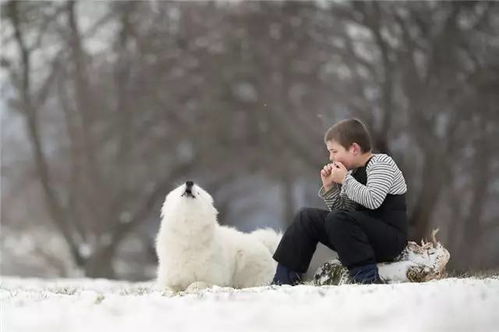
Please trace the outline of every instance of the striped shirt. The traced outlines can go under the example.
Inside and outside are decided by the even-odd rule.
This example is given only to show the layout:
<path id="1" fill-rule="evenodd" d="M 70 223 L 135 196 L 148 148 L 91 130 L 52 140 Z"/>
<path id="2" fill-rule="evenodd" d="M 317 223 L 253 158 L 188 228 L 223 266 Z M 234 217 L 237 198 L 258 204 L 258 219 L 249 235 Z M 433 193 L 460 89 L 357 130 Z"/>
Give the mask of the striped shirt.
<path id="1" fill-rule="evenodd" d="M 379 208 L 388 194 L 395 195 L 400 195 L 406 193 L 407 187 L 405 180 L 402 173 L 392 158 L 385 154 L 374 154 L 367 164 L 366 167 L 367 180 L 366 185 L 361 184 L 351 175 L 352 171 L 348 172 L 343 185 L 334 183 L 332 189 L 326 193 L 323 186 L 319 192 L 319 196 L 324 199 L 327 206 L 331 211 L 338 209 L 355 210 L 358 204 L 373 210 Z"/>

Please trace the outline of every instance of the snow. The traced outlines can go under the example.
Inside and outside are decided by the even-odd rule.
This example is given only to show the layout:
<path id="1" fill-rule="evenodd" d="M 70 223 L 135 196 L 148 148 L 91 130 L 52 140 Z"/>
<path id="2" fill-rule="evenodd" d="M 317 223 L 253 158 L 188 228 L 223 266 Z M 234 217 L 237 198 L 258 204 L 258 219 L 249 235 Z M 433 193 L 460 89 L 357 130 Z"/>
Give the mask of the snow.
<path id="1" fill-rule="evenodd" d="M 393 331 L 499 331 L 499 319 L 495 312 L 499 306 L 499 276 L 480 279 L 474 278 L 458 279 L 454 278 L 422 283 L 405 283 L 385 285 L 298 286 L 262 287 L 239 290 L 217 287 L 192 294 L 181 293 L 176 295 L 156 288 L 152 282 L 133 283 L 100 279 L 56 279 L 50 280 L 3 277 L 0 284 L 1 330 L 5 332 L 42 331 L 52 332 L 61 331 L 134 331 L 237 331 Z"/>

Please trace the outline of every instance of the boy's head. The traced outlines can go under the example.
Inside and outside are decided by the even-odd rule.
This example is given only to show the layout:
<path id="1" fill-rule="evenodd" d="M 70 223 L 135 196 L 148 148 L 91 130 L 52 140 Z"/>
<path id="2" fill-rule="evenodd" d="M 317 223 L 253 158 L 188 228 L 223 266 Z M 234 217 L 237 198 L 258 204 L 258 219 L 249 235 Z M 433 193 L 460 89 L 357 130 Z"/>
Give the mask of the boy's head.
<path id="1" fill-rule="evenodd" d="M 335 124 L 326 131 L 324 138 L 325 143 L 330 154 L 328 158 L 332 161 L 340 162 L 348 169 L 352 169 L 358 167 L 359 161 L 366 153 L 370 153 L 372 150 L 371 138 L 368 130 L 364 124 L 358 119 L 346 119 Z"/>

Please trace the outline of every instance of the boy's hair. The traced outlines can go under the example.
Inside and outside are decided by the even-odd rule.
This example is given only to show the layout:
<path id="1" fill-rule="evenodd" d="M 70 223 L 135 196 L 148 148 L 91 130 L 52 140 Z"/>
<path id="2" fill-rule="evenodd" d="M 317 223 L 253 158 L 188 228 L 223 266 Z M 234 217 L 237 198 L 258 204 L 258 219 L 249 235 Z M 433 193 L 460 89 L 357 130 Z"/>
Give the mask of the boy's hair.
<path id="1" fill-rule="evenodd" d="M 364 123 L 357 119 L 353 118 L 340 121 L 335 124 L 328 129 L 325 134 L 324 138 L 324 142 L 330 141 L 334 140 L 341 145 L 347 150 L 353 143 L 357 143 L 360 147 L 363 153 L 372 151 L 372 143 L 370 135 L 368 130 Z"/>

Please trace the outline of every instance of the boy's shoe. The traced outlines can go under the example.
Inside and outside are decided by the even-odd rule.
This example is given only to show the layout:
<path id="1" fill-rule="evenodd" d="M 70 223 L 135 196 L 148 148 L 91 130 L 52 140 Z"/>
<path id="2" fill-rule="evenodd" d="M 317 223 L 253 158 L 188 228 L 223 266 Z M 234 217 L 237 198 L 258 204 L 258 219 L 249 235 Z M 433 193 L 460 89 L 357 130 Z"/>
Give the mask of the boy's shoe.
<path id="1" fill-rule="evenodd" d="M 370 264 L 361 266 L 350 269 L 349 272 L 351 278 L 354 283 L 365 284 L 384 284 L 385 282 L 379 277 L 378 269 L 376 264 Z"/>
<path id="2" fill-rule="evenodd" d="M 271 285 L 292 285 L 292 286 L 296 285 L 301 282 L 302 279 L 302 275 L 279 263 L 278 263 L 275 275 L 272 281 Z"/>

